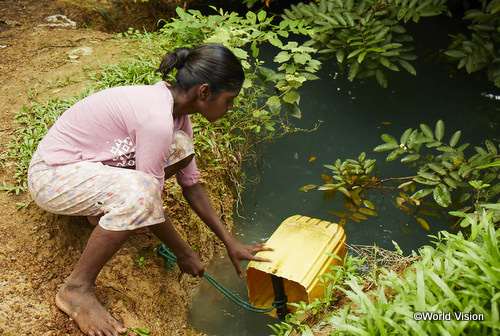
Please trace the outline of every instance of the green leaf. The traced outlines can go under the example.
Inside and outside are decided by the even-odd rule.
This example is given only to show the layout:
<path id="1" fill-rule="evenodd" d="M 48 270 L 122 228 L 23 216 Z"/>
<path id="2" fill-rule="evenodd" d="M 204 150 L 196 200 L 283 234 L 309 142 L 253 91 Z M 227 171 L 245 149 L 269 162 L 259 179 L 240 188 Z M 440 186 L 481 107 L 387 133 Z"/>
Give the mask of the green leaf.
<path id="1" fill-rule="evenodd" d="M 264 10 L 260 10 L 262 11 L 259 11 L 257 15 L 258 19 L 260 22 L 264 21 L 267 15 L 267 14 Z"/>
<path id="2" fill-rule="evenodd" d="M 443 207 L 448 207 L 451 203 L 451 197 L 449 192 L 447 188 L 444 184 L 439 184 L 435 189 L 434 187 L 433 196 L 436 203 Z"/>
<path id="3" fill-rule="evenodd" d="M 453 147 L 457 144 L 459 140 L 461 135 L 461 131 L 456 131 L 453 135 L 450 140 L 450 146 Z"/>
<path id="4" fill-rule="evenodd" d="M 281 104 L 281 101 L 279 97 L 277 96 L 273 96 L 267 99 L 269 100 L 266 101 L 266 105 L 273 106 L 275 106 Z"/>
<path id="5" fill-rule="evenodd" d="M 340 63 L 342 63 L 344 59 L 345 55 L 345 53 L 343 49 L 339 49 L 338 51 L 337 49 L 336 55 L 337 61 Z"/>
<path id="6" fill-rule="evenodd" d="M 429 126 L 425 124 L 420 124 L 420 127 L 423 133 L 428 137 L 433 139 L 434 138 L 434 134 Z"/>
<path id="7" fill-rule="evenodd" d="M 284 110 L 287 114 L 299 119 L 301 118 L 301 111 L 297 104 L 296 103 L 292 104 L 286 103 L 286 101 L 283 105 Z"/>
<path id="8" fill-rule="evenodd" d="M 361 48 L 357 49 L 349 53 L 349 55 L 347 57 L 348 59 L 353 57 L 359 54 L 364 51 L 364 48 Z M 359 60 L 358 63 L 360 63 Z"/>
<path id="9" fill-rule="evenodd" d="M 274 61 L 278 63 L 282 63 L 287 61 L 291 58 L 291 54 L 290 54 L 286 51 L 282 51 L 277 55 L 275 56 Z"/>
<path id="10" fill-rule="evenodd" d="M 411 74 L 415 76 L 416 76 L 416 71 L 414 67 L 408 62 L 404 60 L 400 59 L 398 61 L 402 67 L 406 70 Z"/>
<path id="11" fill-rule="evenodd" d="M 411 129 L 407 129 L 402 135 L 400 139 L 400 143 L 403 145 L 407 145 L 406 144 L 412 132 L 412 129 L 410 128 Z"/>
<path id="12" fill-rule="evenodd" d="M 360 65 L 356 60 L 355 62 L 351 63 L 349 68 L 348 79 L 351 81 L 353 81 L 357 74 L 358 74 Z"/>
<path id="13" fill-rule="evenodd" d="M 385 74 L 382 70 L 378 69 L 377 69 L 375 73 L 375 74 L 377 81 L 383 88 L 387 88 L 388 83 L 387 78 Z"/>
<path id="14" fill-rule="evenodd" d="M 401 159 L 401 162 L 411 162 L 416 160 L 420 158 L 420 155 L 418 154 L 411 154 L 406 156 Z"/>
<path id="15" fill-rule="evenodd" d="M 283 100 L 288 103 L 291 104 L 298 102 L 300 99 L 300 95 L 295 91 L 289 91 L 283 96 Z"/>
<path id="16" fill-rule="evenodd" d="M 391 135 L 387 134 L 383 134 L 382 133 L 381 138 L 384 142 L 392 144 L 399 145 L 398 141 Z"/>
<path id="17" fill-rule="evenodd" d="M 458 58 L 466 57 L 467 55 L 467 54 L 460 50 L 449 50 L 445 52 L 446 55 L 451 57 Z"/>
<path id="18" fill-rule="evenodd" d="M 440 181 L 440 178 L 432 173 L 423 171 L 420 171 L 416 173 L 418 174 L 418 175 L 426 179 L 433 181 Z"/>
<path id="19" fill-rule="evenodd" d="M 432 188 L 426 188 L 424 189 L 418 190 L 418 191 L 414 193 L 411 197 L 413 199 L 420 199 L 428 195 L 433 192 L 434 189 Z"/>
<path id="20" fill-rule="evenodd" d="M 386 161 L 392 161 L 396 159 L 405 152 L 404 151 L 404 150 L 400 148 L 399 149 L 399 145 L 398 148 L 397 148 L 393 151 L 386 157 Z"/>
<path id="21" fill-rule="evenodd" d="M 373 151 L 378 152 L 389 150 L 391 150 L 399 147 L 399 145 L 398 144 L 384 143 L 386 144 L 382 144 L 374 148 Z"/>
<path id="22" fill-rule="evenodd" d="M 500 160 L 497 160 L 488 164 L 483 165 L 475 167 L 477 169 L 482 169 L 492 167 L 500 166 Z"/>
<path id="23" fill-rule="evenodd" d="M 293 56 L 295 62 L 299 63 L 300 64 L 305 64 L 309 61 L 311 60 L 311 55 L 310 55 L 306 53 L 298 53 Z"/>
<path id="24" fill-rule="evenodd" d="M 438 120 L 435 127 L 435 135 L 437 140 L 440 142 L 444 135 L 444 123 L 442 120 Z"/>
<path id="25" fill-rule="evenodd" d="M 426 165 L 437 173 L 441 175 L 445 175 L 447 171 L 440 166 L 434 163 L 430 163 Z"/>
<path id="26" fill-rule="evenodd" d="M 495 145 L 492 141 L 488 140 L 485 140 L 485 144 L 488 151 L 490 153 L 494 155 L 497 155 L 498 153 L 497 149 Z"/>

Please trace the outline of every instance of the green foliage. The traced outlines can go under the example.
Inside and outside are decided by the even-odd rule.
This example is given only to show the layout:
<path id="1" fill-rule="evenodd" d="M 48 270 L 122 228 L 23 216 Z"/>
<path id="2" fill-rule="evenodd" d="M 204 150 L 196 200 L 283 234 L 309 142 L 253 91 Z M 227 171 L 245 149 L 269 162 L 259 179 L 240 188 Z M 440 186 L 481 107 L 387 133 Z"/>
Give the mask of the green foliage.
<path id="1" fill-rule="evenodd" d="M 330 330 L 330 335 L 383 335 L 390 334 L 413 335 L 495 335 L 500 332 L 498 295 L 497 290 L 500 285 L 498 270 L 500 266 L 500 229 L 496 229 L 492 220 L 493 212 L 482 210 L 477 221 L 473 215 L 471 225 L 473 234 L 466 238 L 461 233 L 455 234 L 444 231 L 434 237 L 436 247 L 426 246 L 419 249 L 420 258 L 407 268 L 402 276 L 392 269 L 381 268 L 367 277 L 361 275 L 351 268 L 336 268 L 335 273 L 342 272 L 341 281 L 334 283 L 334 290 L 344 293 L 350 303 L 338 308 L 321 321 L 321 331 Z M 449 320 L 429 320 L 420 313 L 450 314 Z M 287 330 L 287 336 L 294 330 L 286 325 L 282 328 L 276 327 L 272 330 L 277 331 Z M 286 335 L 282 332 L 275 335 Z"/>
<path id="2" fill-rule="evenodd" d="M 356 221 L 368 218 L 363 214 L 376 215 L 372 205 L 366 203 L 366 192 L 371 189 L 383 190 L 387 192 L 396 191 L 395 200 L 398 207 L 412 215 L 424 229 L 429 230 L 429 225 L 420 215 L 440 216 L 442 208 L 450 208 L 467 213 L 481 210 L 484 204 L 498 202 L 500 191 L 500 156 L 498 152 L 498 146 L 489 140 L 484 141 L 485 147 L 475 146 L 474 152 L 470 157 L 466 153 L 469 143 L 459 144 L 461 131 L 454 132 L 446 143 L 444 121 L 439 120 L 433 129 L 425 124 L 421 124 L 419 129 L 406 129 L 398 139 L 386 133 L 381 136 L 384 143 L 374 148 L 375 152 L 390 151 L 386 158 L 387 162 L 398 160 L 402 163 L 408 163 L 415 172 L 415 176 L 381 179 L 374 174 L 375 160 L 367 160 L 364 152 L 356 160 L 348 159 L 342 162 L 339 158 L 333 166 L 327 164 L 325 167 L 332 170 L 332 179 L 323 173 L 322 179 L 327 183 L 321 186 L 311 185 L 300 188 L 304 190 L 316 189 L 324 191 L 329 198 L 334 190 L 343 192 L 345 207 L 353 213 L 331 211 L 332 214 L 340 218 L 340 224 L 344 224 L 346 218 Z M 460 217 L 459 223 L 467 227 L 467 222 Z M 495 216 L 495 221 L 500 219 Z"/>
<path id="3" fill-rule="evenodd" d="M 466 11 L 463 20 L 471 22 L 468 28 L 470 32 L 470 37 L 460 34 L 453 36 L 453 40 L 445 54 L 457 62 L 459 69 L 464 68 L 469 74 L 481 70 L 486 69 L 488 78 L 496 87 L 500 87 L 500 14 L 500 0 L 493 0 L 491 1 L 481 0 L 481 9 L 473 9 Z"/>
<path id="4" fill-rule="evenodd" d="M 377 216 L 374 204 L 365 198 L 365 190 L 374 187 L 378 181 L 375 176 L 375 165 L 376 160 L 370 159 L 366 159 L 366 155 L 363 151 L 356 160 L 348 159 L 342 162 L 339 158 L 331 165 L 323 165 L 332 172 L 332 177 L 322 173 L 322 179 L 326 183 L 320 186 L 311 184 L 300 188 L 299 190 L 307 191 L 316 188 L 321 191 L 324 191 L 324 198 L 328 199 L 332 197 L 339 191 L 343 194 L 344 205 L 350 212 L 329 211 L 330 213 L 339 218 L 338 224 L 344 226 L 347 219 L 357 222 L 367 219 L 366 215 L 371 216 Z"/>
<path id="5" fill-rule="evenodd" d="M 86 94 L 84 92 L 80 97 L 76 97 L 68 99 L 61 98 L 53 99 L 43 103 L 32 101 L 29 106 L 24 106 L 21 111 L 17 112 L 14 116 L 15 120 L 19 125 L 14 134 L 11 141 L 7 145 L 8 151 L 0 158 L 3 160 L 10 160 L 14 163 L 15 171 L 12 177 L 14 183 L 9 185 L 4 181 L 0 189 L 17 194 L 26 190 L 27 184 L 27 172 L 30 160 L 38 144 L 50 127 L 60 115 L 63 112 Z"/>
<path id="6" fill-rule="evenodd" d="M 381 86 L 387 87 L 386 70 L 398 71 L 401 67 L 415 76 L 416 71 L 409 62 L 417 57 L 412 53 L 413 47 L 407 43 L 413 40 L 402 24 L 411 20 L 417 23 L 421 17 L 435 16 L 447 11 L 446 0 L 417 0 L 407 1 L 395 0 L 385 1 L 351 0 L 347 1 L 333 0 L 320 0 L 315 2 L 301 3 L 285 10 L 284 18 L 304 21 L 308 27 L 312 28 L 311 40 L 305 44 L 317 48 L 319 53 L 334 56 L 339 64 L 349 67 L 348 76 L 350 80 L 375 76 Z"/>
<path id="7" fill-rule="evenodd" d="M 316 51 L 292 41 L 283 44 L 282 39 L 289 38 L 294 34 L 302 35 L 310 33 L 300 21 L 284 20 L 277 26 L 273 24 L 273 17 L 261 10 L 257 13 L 249 12 L 244 16 L 215 9 L 215 14 L 206 16 L 195 10 L 185 11 L 178 7 L 179 18 L 166 22 L 160 32 L 146 33 L 130 30 L 121 36 L 136 43 L 130 51 L 131 58 L 121 63 L 108 65 L 100 72 L 86 69 L 86 73 L 93 82 L 78 98 L 51 100 L 45 103 L 34 102 L 15 116 L 20 125 L 9 146 L 9 153 L 2 158 L 15 161 L 16 169 L 13 187 L 4 182 L 3 190 L 18 192 L 24 191 L 27 170 L 30 159 L 39 142 L 61 113 L 78 100 L 92 92 L 119 85 L 152 84 L 161 79 L 155 71 L 164 54 L 177 47 L 190 47 L 206 42 L 222 43 L 232 50 L 241 60 L 246 74 L 246 79 L 241 92 L 234 104 L 235 109 L 212 125 L 202 118 L 194 118 L 193 127 L 196 131 L 195 140 L 199 153 L 208 153 L 199 157 L 210 159 L 206 163 L 222 169 L 241 163 L 241 159 L 256 149 L 259 143 L 299 129 L 293 127 L 289 118 L 298 118 L 302 115 L 299 107 L 300 95 L 297 90 L 305 81 L 317 79 L 314 73 L 319 70 L 321 63 L 310 56 Z M 262 43 L 273 45 L 278 50 L 274 61 L 279 65 L 276 71 L 264 66 L 264 62 L 259 60 L 260 47 Z M 234 182 L 239 183 L 234 169 L 228 168 L 228 172 Z"/>

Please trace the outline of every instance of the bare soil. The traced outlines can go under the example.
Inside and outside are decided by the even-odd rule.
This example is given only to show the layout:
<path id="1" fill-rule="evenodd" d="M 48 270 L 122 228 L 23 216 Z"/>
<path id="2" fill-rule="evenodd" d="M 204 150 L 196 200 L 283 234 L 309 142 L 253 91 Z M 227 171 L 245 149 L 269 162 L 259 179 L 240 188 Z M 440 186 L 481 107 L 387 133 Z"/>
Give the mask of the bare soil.
<path id="1" fill-rule="evenodd" d="M 100 64 L 114 63 L 125 57 L 123 43 L 116 36 L 105 31 L 152 25 L 158 17 L 157 9 L 145 8 L 140 1 L 129 0 L 122 3 L 99 1 L 101 5 L 85 6 L 86 1 L 56 0 L 2 0 L 0 6 L 0 151 L 4 154 L 16 128 L 13 114 L 34 99 L 41 101 L 46 97 L 70 97 L 80 92 L 87 81 L 81 67 L 99 68 Z M 34 204 L 19 210 L 16 204 L 31 201 L 28 194 L 16 195 L 0 191 L 0 335 L 82 335 L 75 323 L 54 305 L 55 294 L 76 263 L 92 230 L 85 218 L 53 215 L 40 209 Z M 97 295 L 106 308 L 130 328 L 149 328 L 152 335 L 201 335 L 187 323 L 188 305 L 200 279 L 165 269 L 163 260 L 156 255 L 155 248 L 159 243 L 156 238 L 145 235 L 135 235 L 104 268 L 96 282 Z M 172 181 L 167 181 L 165 188 L 167 196 L 165 203 L 172 219 L 181 234 L 198 252 L 206 265 L 222 246 L 215 237 L 190 210 L 180 194 L 180 188 Z M 220 193 L 220 186 L 225 183 L 223 173 L 208 172 L 202 168 L 202 175 L 206 190 L 228 228 L 232 228 L 232 195 Z M 8 181 L 13 173 L 13 162 L 5 162 L 0 171 L 0 181 Z M 50 27 L 46 17 L 56 14 L 63 14 L 76 25 L 61 17 L 57 23 L 66 24 Z M 174 1 L 163 0 L 163 4 L 179 5 Z M 125 19 L 131 12 L 134 19 Z M 115 26 L 122 17 L 122 26 Z"/>

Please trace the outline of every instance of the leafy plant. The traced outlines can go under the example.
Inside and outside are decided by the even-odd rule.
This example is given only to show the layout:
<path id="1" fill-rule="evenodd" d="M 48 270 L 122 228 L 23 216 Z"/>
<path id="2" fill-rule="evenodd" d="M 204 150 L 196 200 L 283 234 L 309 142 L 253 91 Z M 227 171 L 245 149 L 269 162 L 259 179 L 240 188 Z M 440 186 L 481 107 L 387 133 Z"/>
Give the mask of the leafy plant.
<path id="1" fill-rule="evenodd" d="M 387 87 L 386 70 L 399 71 L 400 66 L 414 76 L 417 72 L 409 62 L 417 58 L 412 52 L 413 48 L 409 43 L 413 40 L 402 24 L 410 21 L 419 22 L 421 17 L 435 16 L 447 12 L 446 0 L 421 0 L 403 1 L 399 0 L 379 1 L 360 0 L 362 1 L 319 0 L 315 2 L 300 3 L 284 10 L 284 18 L 304 21 L 313 31 L 311 38 L 305 45 L 314 47 L 320 53 L 333 56 L 340 65 L 349 67 L 348 74 L 349 80 L 374 76 L 382 87 Z"/>
<path id="2" fill-rule="evenodd" d="M 15 116 L 21 125 L 9 146 L 9 153 L 3 158 L 16 162 L 16 169 L 14 187 L 5 183 L 3 189 L 18 193 L 25 190 L 26 173 L 30 159 L 38 143 L 59 115 L 76 101 L 93 92 L 112 86 L 138 84 L 153 84 L 161 78 L 154 72 L 162 56 L 168 51 L 181 46 L 188 47 L 207 42 L 217 42 L 226 45 L 241 59 L 246 75 L 242 91 L 235 103 L 235 109 L 213 125 L 199 118 L 194 118 L 193 128 L 197 130 L 195 139 L 198 150 L 210 153 L 200 157 L 210 157 L 208 164 L 223 169 L 240 164 L 242 159 L 257 148 L 257 144 L 281 135 L 299 130 L 292 125 L 288 117 L 297 118 L 301 116 L 299 105 L 300 96 L 297 90 L 304 82 L 318 78 L 314 74 L 320 67 L 321 63 L 310 56 L 315 50 L 292 41 L 284 43 L 280 39 L 289 38 L 291 33 L 302 35 L 310 33 L 300 21 L 284 20 L 278 26 L 273 24 L 273 17 L 261 10 L 257 13 L 249 12 L 243 17 L 235 13 L 229 13 L 213 8 L 216 14 L 204 16 L 199 11 L 177 8 L 179 18 L 165 22 L 162 29 L 155 33 L 142 33 L 131 30 L 121 36 L 134 42 L 134 49 L 130 50 L 131 58 L 122 63 L 108 65 L 100 72 L 86 70 L 87 75 L 94 81 L 89 88 L 76 99 L 53 100 L 43 103 L 34 102 Z M 264 43 L 273 45 L 279 50 L 274 60 L 278 65 L 277 71 L 264 66 L 264 62 L 258 59 L 260 51 L 259 46 Z M 240 175 L 229 168 L 230 173 L 236 185 Z"/>
<path id="3" fill-rule="evenodd" d="M 343 193 L 345 206 L 351 213 L 330 211 L 341 219 L 339 223 L 344 224 L 346 218 L 355 221 L 368 218 L 362 215 L 377 215 L 372 204 L 366 202 L 366 191 L 373 189 L 395 193 L 396 205 L 402 210 L 410 213 L 424 229 L 429 230 L 429 224 L 420 215 L 440 216 L 440 209 L 451 208 L 465 213 L 479 211 L 484 204 L 497 202 L 500 194 L 500 157 L 497 146 L 490 140 L 485 140 L 485 147 L 475 146 L 473 156 L 467 156 L 465 152 L 470 143 L 459 144 L 461 131 L 454 132 L 448 142 L 444 142 L 445 126 L 443 120 L 438 120 L 433 131 L 427 124 L 421 124 L 419 129 L 406 129 L 398 139 L 386 133 L 381 136 L 384 143 L 374 148 L 375 152 L 390 151 L 386 158 L 387 162 L 399 159 L 401 163 L 409 163 L 415 174 L 411 176 L 381 179 L 375 173 L 375 160 L 367 160 L 364 152 L 355 160 L 349 159 L 342 162 L 339 158 L 334 165 L 324 165 L 333 172 L 331 178 L 323 173 L 322 179 L 327 183 L 320 186 L 310 185 L 300 188 L 304 190 L 318 189 L 325 192 L 329 198 L 338 190 Z M 437 211 L 432 202 L 428 202 L 430 198 L 438 207 Z M 464 227 L 468 223 L 459 219 Z"/>
<path id="4" fill-rule="evenodd" d="M 458 63 L 458 69 L 464 68 L 469 74 L 486 68 L 488 78 L 496 87 L 500 87 L 500 65 L 499 61 L 500 45 L 500 32 L 498 28 L 500 25 L 500 0 L 487 1 L 480 1 L 481 9 L 471 9 L 465 12 L 464 21 L 470 21 L 471 23 L 468 27 L 471 33 L 469 38 L 463 34 L 453 35 L 453 40 L 445 54 Z"/>

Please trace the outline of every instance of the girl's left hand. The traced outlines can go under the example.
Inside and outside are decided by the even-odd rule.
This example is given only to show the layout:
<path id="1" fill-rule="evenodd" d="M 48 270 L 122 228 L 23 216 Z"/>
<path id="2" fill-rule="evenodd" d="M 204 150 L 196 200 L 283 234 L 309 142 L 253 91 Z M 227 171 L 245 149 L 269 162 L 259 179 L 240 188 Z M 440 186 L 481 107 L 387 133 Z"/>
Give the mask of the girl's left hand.
<path id="1" fill-rule="evenodd" d="M 271 251 L 274 249 L 266 247 L 263 243 L 255 245 L 246 245 L 235 241 L 232 245 L 227 247 L 228 254 L 238 274 L 239 278 L 243 279 L 244 275 L 240 263 L 241 260 L 251 260 L 263 262 L 270 262 L 271 260 L 263 258 L 256 257 L 254 254 L 261 251 Z"/>

